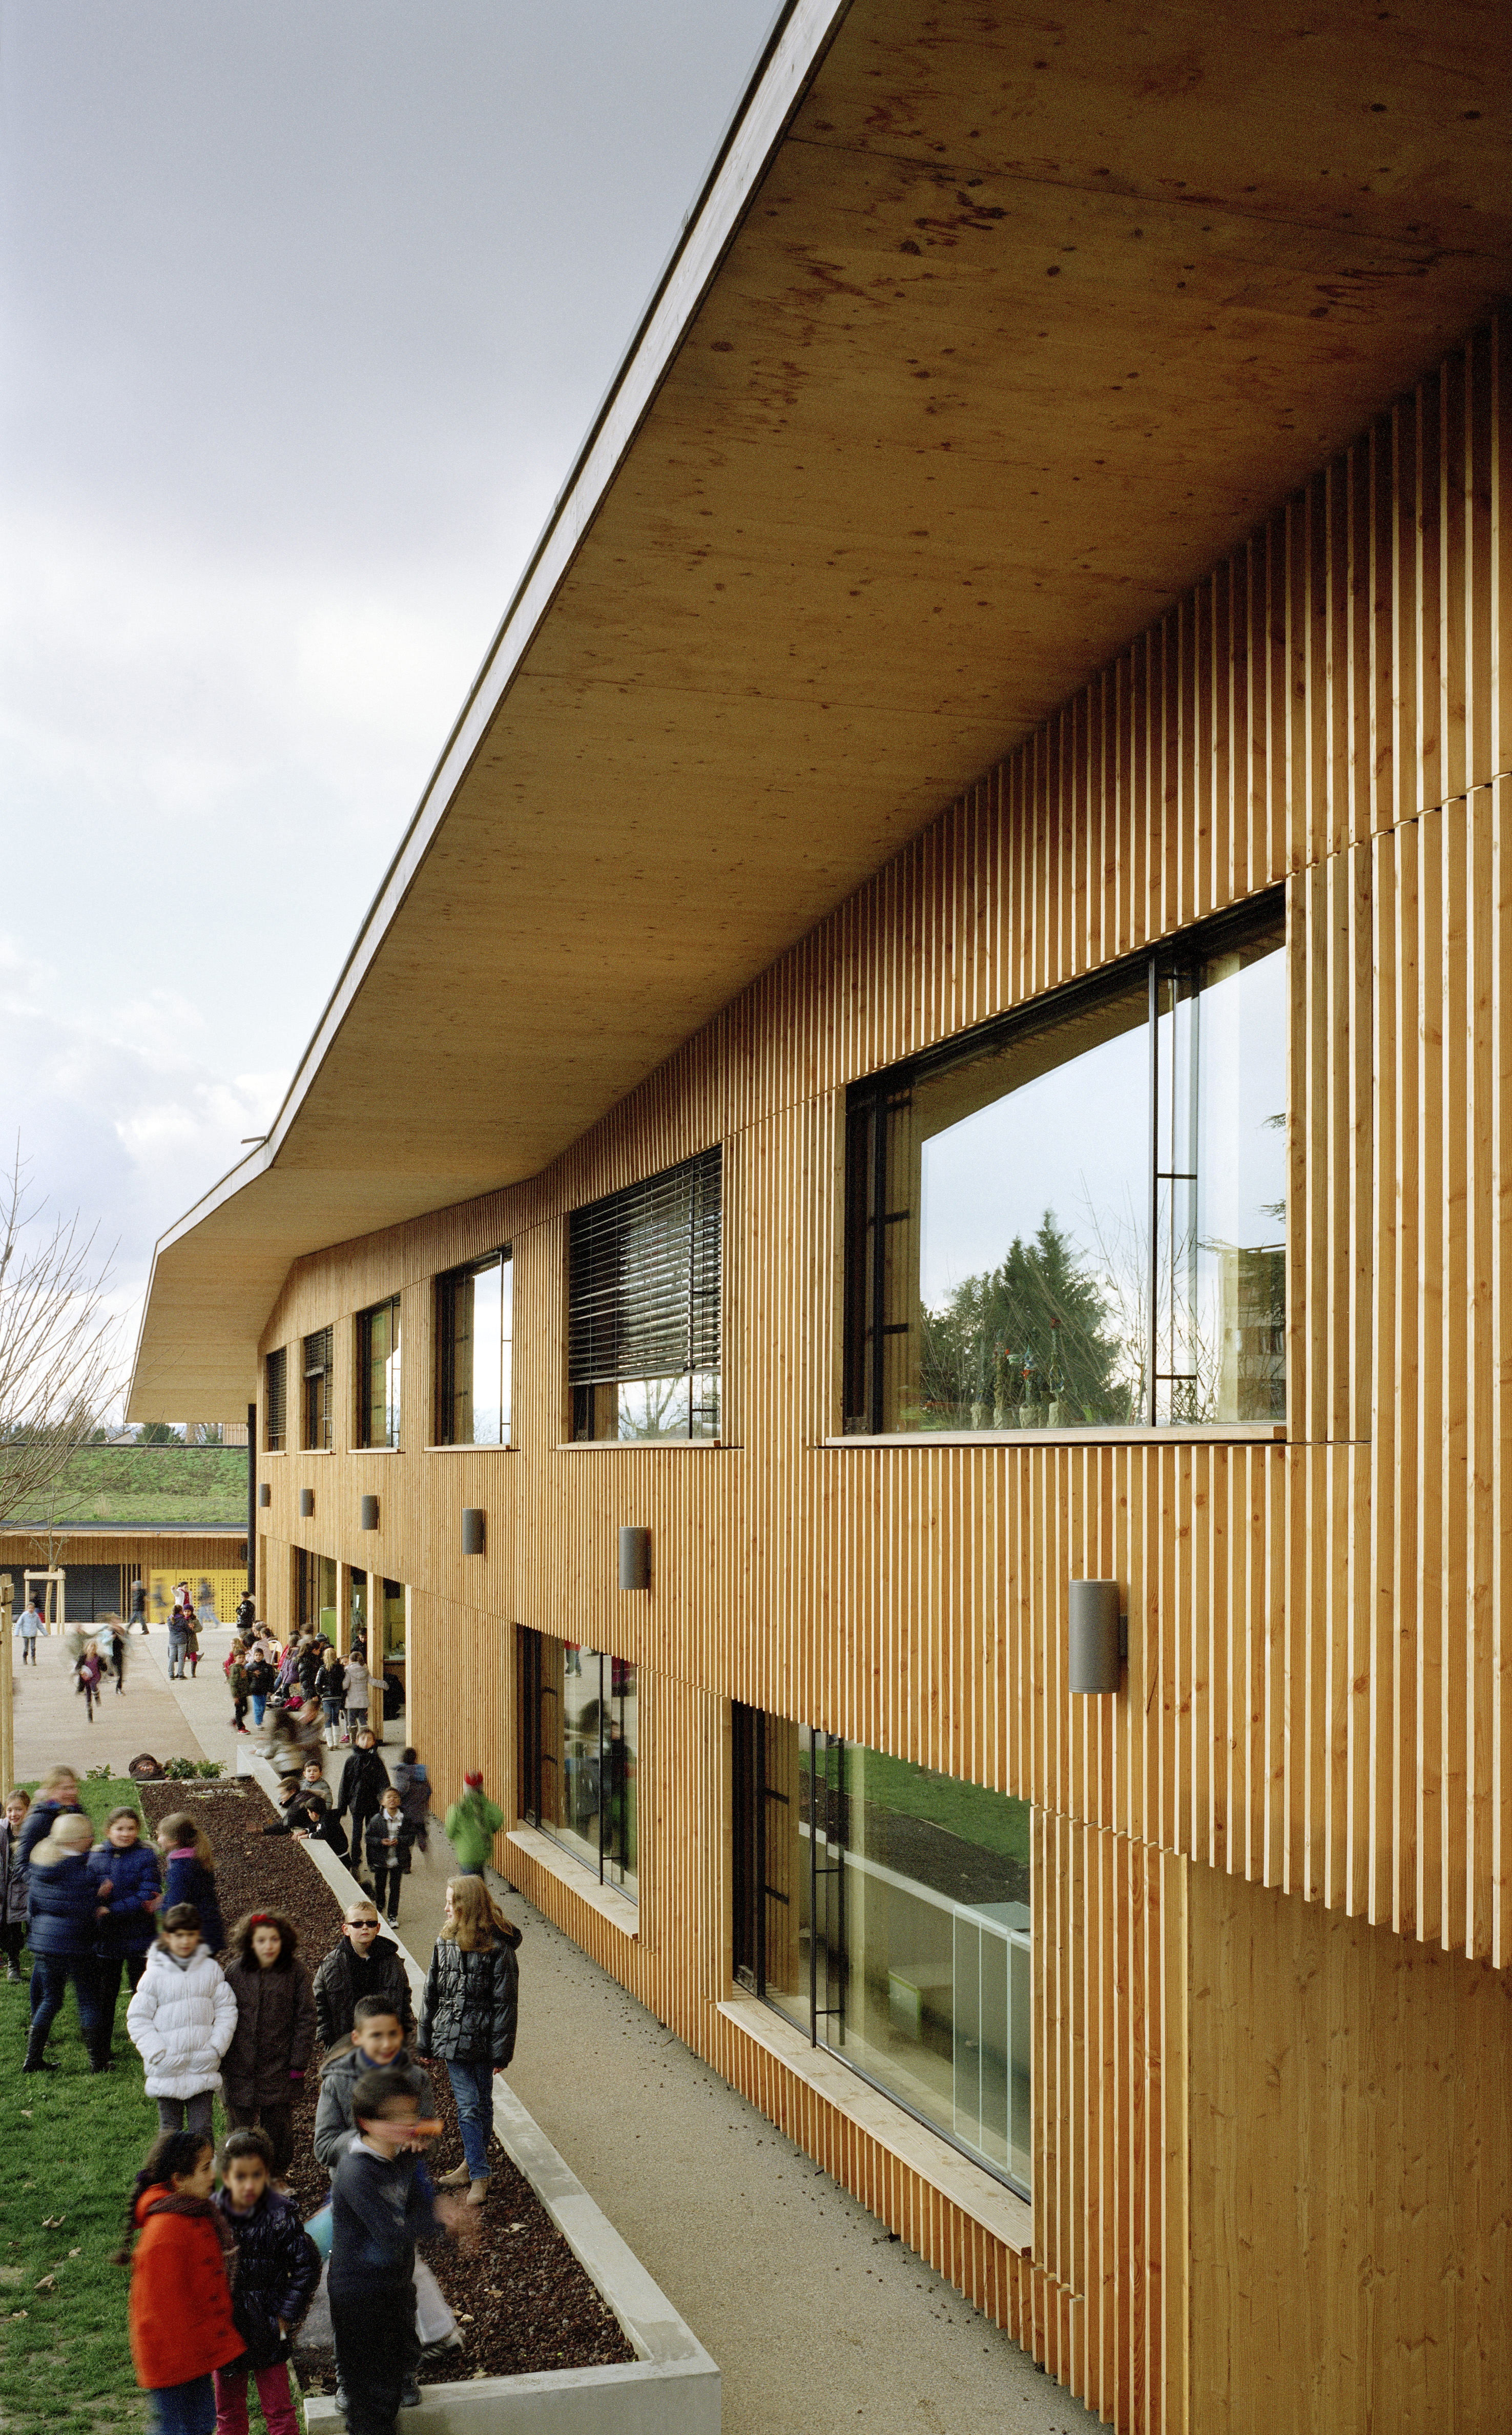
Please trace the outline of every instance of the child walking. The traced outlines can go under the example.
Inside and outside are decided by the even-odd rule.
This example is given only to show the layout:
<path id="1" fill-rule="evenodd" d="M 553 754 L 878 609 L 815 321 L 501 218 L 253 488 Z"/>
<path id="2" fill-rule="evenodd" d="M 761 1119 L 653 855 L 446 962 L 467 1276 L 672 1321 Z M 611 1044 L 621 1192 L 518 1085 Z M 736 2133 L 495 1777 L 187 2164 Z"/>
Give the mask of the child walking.
<path id="1" fill-rule="evenodd" d="M 229 2265 L 235 2253 L 234 2236 L 212 2199 L 215 2161 L 213 2142 L 205 2132 L 176 2130 L 161 2134 L 137 2175 L 128 2213 L 127 2241 L 114 2259 L 132 2268 L 129 2312 L 130 2343 L 137 2382 L 150 2394 L 150 2423 L 159 2435 L 215 2435 L 217 2416 L 213 2374 L 243 2355 L 244 2341 L 233 2317 Z"/>
<path id="2" fill-rule="evenodd" d="M 403 1814 L 399 1790 L 391 1784 L 387 1784 L 380 1797 L 379 1808 L 368 1822 L 365 1837 L 366 1858 L 373 1880 L 376 1904 L 390 1926 L 397 1925 L 401 1878 L 409 1873 L 413 1830 Z"/>
<path id="3" fill-rule="evenodd" d="M 360 1874 L 367 1822 L 379 1806 L 380 1797 L 388 1781 L 384 1762 L 377 1753 L 371 1730 L 365 1726 L 355 1733 L 354 1745 L 342 1770 L 335 1813 L 339 1820 L 350 1812 L 353 1874 Z"/>
<path id="4" fill-rule="evenodd" d="M 183 2128 L 208 2136 L 213 2126 L 214 2092 L 221 2086 L 221 2061 L 238 2026 L 237 2002 L 217 1962 L 201 1937 L 198 1915 L 192 1906 L 180 1903 L 168 1907 L 161 1913 L 159 1941 L 149 1952 L 145 1971 L 129 2007 L 126 2026 L 146 2064 L 146 2093 L 158 2100 L 160 2127 L 164 2133 Z"/>
<path id="5" fill-rule="evenodd" d="M 237 2025 L 222 2064 L 223 2097 L 229 2122 L 236 2132 L 260 2126 L 268 2140 L 270 2167 L 275 2185 L 283 2185 L 294 2152 L 293 2104 L 308 2066 L 316 2037 L 316 2011 L 309 1975 L 297 1957 L 297 1932 L 285 1916 L 260 1911 L 238 1920 L 232 1930 L 225 1976 L 237 2006 Z"/>
<path id="6" fill-rule="evenodd" d="M 328 1648 L 323 1654 L 320 1670 L 316 1680 L 315 1689 L 321 1701 L 327 1736 L 333 1749 L 343 1738 L 342 1720 L 346 1693 L 347 1674 L 340 1659 L 334 1649 Z"/>
<path id="7" fill-rule="evenodd" d="M 5 1975 L 8 1982 L 20 1983 L 20 1957 L 26 1938 L 27 1914 L 27 1871 L 20 1856 L 20 1839 L 28 1808 L 26 1793 L 14 1788 L 6 1795 L 3 1820 L 0 1823 L 0 1947 L 5 1957 Z"/>
<path id="8" fill-rule="evenodd" d="M 204 1940 L 212 1955 L 225 1949 L 225 1933 L 215 1891 L 212 1847 L 191 1814 L 177 1811 L 161 1822 L 156 1839 L 167 1862 L 163 1897 L 165 1906 L 189 1905 L 196 1910 Z"/>
<path id="9" fill-rule="evenodd" d="M 69 1978 L 74 1981 L 82 2037 L 95 2072 L 110 2067 L 100 2057 L 94 1949 L 100 1916 L 111 1890 L 109 1879 L 95 1881 L 87 1864 L 94 1833 L 86 1816 L 60 1813 L 48 1836 L 31 1851 L 28 1879 L 28 1937 L 33 1958 L 33 2003 L 24 2072 L 50 2071 L 57 2067 L 43 2059 L 51 2026 L 61 2006 Z"/>
<path id="10" fill-rule="evenodd" d="M 423 1855 L 428 1849 L 428 1831 L 431 1796 L 431 1787 L 426 1766 L 419 1761 L 415 1748 L 411 1745 L 404 1750 L 391 1778 L 400 1794 L 402 1809 L 413 1831 L 414 1840 Z"/>
<path id="11" fill-rule="evenodd" d="M 287 2369 L 293 2335 L 307 2310 L 319 2277 L 320 2259 L 293 2199 L 269 2186 L 274 2167 L 272 2146 L 265 2131 L 246 2128 L 232 2131 L 221 2150 L 222 2186 L 215 2201 L 235 2238 L 236 2259 L 232 2289 L 233 2322 L 244 2345 L 243 2356 L 215 2371 L 216 2435 L 248 2435 L 249 2378 L 253 2378 L 268 2435 L 297 2435 L 298 2419 Z"/>
<path id="12" fill-rule="evenodd" d="M 346 1706 L 347 1731 L 345 1737 L 354 1743 L 368 1723 L 370 1680 L 366 1656 L 366 1645 L 354 1642 L 346 1661 L 344 1696 Z"/>
<path id="13" fill-rule="evenodd" d="M 494 1839 L 504 1822 L 503 1811 L 485 1795 L 481 1771 L 472 1770 L 465 1775 L 463 1796 L 446 1811 L 445 1831 L 452 1845 L 460 1874 L 482 1878 Z"/>
<path id="14" fill-rule="evenodd" d="M 136 1809 L 125 1805 L 113 1811 L 107 1822 L 104 1840 L 89 1855 L 88 1871 L 104 1901 L 95 1946 L 98 2020 L 97 2056 L 109 2062 L 121 1977 L 124 1968 L 133 1994 L 141 1979 L 148 1952 L 156 1937 L 155 1910 L 161 1898 L 161 1877 L 156 1851 L 141 1841 Z"/>
<path id="15" fill-rule="evenodd" d="M 516 1957 L 522 1935 L 500 1909 L 481 1877 L 458 1877 L 447 1883 L 444 1923 L 433 1952 L 422 1999 L 416 2049 L 419 2056 L 445 2061 L 455 2101 L 464 2153 L 463 2163 L 440 2178 L 442 2185 L 468 2184 L 468 2202 L 478 2206 L 486 2200 L 490 2173 L 487 2147 L 492 2120 L 492 2077 L 513 2059 L 518 2015 L 518 1968 Z"/>
<path id="16" fill-rule="evenodd" d="M 332 2186 L 333 2234 L 327 2288 L 349 2435 L 395 2435 L 406 2380 L 412 2383 L 419 2357 L 414 2276 L 416 2240 L 438 2228 L 455 2228 L 464 2240 L 476 2236 L 456 2199 L 437 2199 L 417 2149 L 435 2132 L 436 2124 L 422 2118 L 408 2073 L 391 2067 L 364 2072 L 352 2089 L 356 2138 L 340 2156 Z"/>

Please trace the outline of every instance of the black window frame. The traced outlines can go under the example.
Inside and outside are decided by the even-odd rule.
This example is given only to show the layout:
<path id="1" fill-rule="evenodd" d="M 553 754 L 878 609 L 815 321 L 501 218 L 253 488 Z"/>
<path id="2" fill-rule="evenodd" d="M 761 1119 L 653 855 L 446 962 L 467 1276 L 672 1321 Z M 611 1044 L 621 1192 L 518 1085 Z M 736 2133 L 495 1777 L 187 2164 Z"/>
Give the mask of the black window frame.
<path id="1" fill-rule="evenodd" d="M 301 1428 L 303 1450 L 330 1450 L 334 1444 L 334 1326 L 329 1325 L 303 1338 L 301 1349 Z"/>
<path id="2" fill-rule="evenodd" d="M 570 1213 L 568 1228 L 567 1357 L 571 1435 L 575 1442 L 593 1443 L 719 1442 L 722 1407 L 723 1149 L 719 1145 Z M 623 1440 L 618 1435 L 618 1388 L 659 1379 L 687 1380 L 688 1429 L 653 1439 Z M 698 1381 L 713 1379 L 713 1404 L 695 1400 Z"/>
<path id="3" fill-rule="evenodd" d="M 354 1334 L 356 1382 L 356 1438 L 358 1446 L 365 1450 L 397 1448 L 402 1444 L 403 1418 L 403 1343 L 402 1293 L 396 1292 L 356 1313 Z M 400 1358 L 400 1397 L 395 1408 L 392 1433 L 381 1439 L 371 1435 L 371 1407 L 369 1387 L 371 1369 L 371 1329 L 374 1319 L 390 1310 L 397 1316 L 392 1340 Z"/>
<path id="4" fill-rule="evenodd" d="M 587 1649 L 587 1644 L 568 1644 L 557 1635 L 521 1625 L 517 1630 L 517 1678 L 519 1709 L 517 1809 L 522 1822 L 545 1835 L 565 1857 L 593 1876 L 594 1868 L 578 1848 L 557 1833 L 557 1802 L 543 1800 L 543 1771 L 558 1769 L 557 1752 L 561 1746 L 561 1688 L 546 1654 L 548 1648 L 559 1653 L 568 1646 Z M 612 1670 L 607 1678 L 603 1669 L 621 1665 L 633 1667 L 639 1723 L 647 1670 L 634 1661 L 617 1658 L 610 1651 L 591 1650 L 599 1667 L 599 1763 L 601 1783 L 610 1780 L 610 1726 L 614 1697 Z M 632 1884 L 606 1874 L 606 1858 L 610 1856 L 612 1807 L 610 1800 L 601 1799 L 598 1813 L 597 1883 L 639 1905 L 644 1867 L 640 1829 L 640 1800 L 636 1796 L 636 1855 Z M 549 1700 L 556 1704 L 557 1719 L 553 1731 L 542 1730 L 542 1703 Z M 639 1736 L 635 1753 L 638 1779 L 643 1749 Z"/>
<path id="5" fill-rule="evenodd" d="M 285 1450 L 287 1428 L 287 1346 L 280 1346 L 265 1356 L 265 1452 L 282 1452 Z"/>
<path id="6" fill-rule="evenodd" d="M 888 1114 L 907 1103 L 916 1085 L 952 1066 L 1043 1027 L 1047 1020 L 1126 993 L 1142 971 L 1145 976 L 1149 1045 L 1148 1138 L 1151 1235 L 1146 1410 L 1142 1425 L 1179 1439 L 1192 1425 L 1157 1419 L 1160 1389 L 1174 1373 L 1159 1367 L 1160 1318 L 1157 1276 L 1160 1188 L 1172 1178 L 1158 1166 L 1160 1127 L 1158 1029 L 1162 984 L 1181 980 L 1232 944 L 1272 929 L 1285 932 L 1286 892 L 1283 884 L 1248 898 L 1241 905 L 1165 938 L 1080 978 L 852 1083 L 847 1092 L 844 1200 L 844 1287 L 842 1357 L 842 1428 L 845 1435 L 899 1438 L 931 1434 L 889 1427 L 886 1418 L 887 1382 L 885 1363 L 872 1357 L 875 1345 L 887 1334 L 907 1333 L 907 1322 L 887 1320 L 887 1230 L 910 1220 L 912 1210 L 891 1206 Z"/>
<path id="7" fill-rule="evenodd" d="M 439 1273 L 435 1280 L 435 1345 L 434 1443 L 439 1447 L 508 1445 L 513 1442 L 512 1361 L 510 1407 L 498 1440 L 461 1439 L 454 1434 L 456 1392 L 455 1297 L 457 1287 L 497 1266 L 507 1272 L 511 1302 L 510 1343 L 512 1348 L 512 1304 L 513 1272 L 512 1244 L 504 1244 L 491 1253 Z"/>

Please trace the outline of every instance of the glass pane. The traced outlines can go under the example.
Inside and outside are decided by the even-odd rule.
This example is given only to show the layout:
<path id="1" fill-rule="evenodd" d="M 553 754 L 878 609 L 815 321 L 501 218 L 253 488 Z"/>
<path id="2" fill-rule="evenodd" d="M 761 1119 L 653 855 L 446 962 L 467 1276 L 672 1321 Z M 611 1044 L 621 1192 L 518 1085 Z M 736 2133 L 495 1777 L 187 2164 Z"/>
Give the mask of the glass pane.
<path id="1" fill-rule="evenodd" d="M 1285 958 L 1280 933 L 1271 933 L 1162 982 L 1159 1028 L 1160 1120 L 1158 1137 L 1156 1303 L 1157 1315 L 1156 1416 L 1159 1423 L 1279 1423 L 1285 1419 Z"/>
<path id="2" fill-rule="evenodd" d="M 1028 2142 L 1021 2142 L 1029 2064 L 1027 2009 L 1012 1999 L 1017 1954 L 1029 1955 L 1029 1812 L 1027 1805 L 861 1747 L 817 1738 L 816 1875 L 819 1938 L 816 2022 L 819 2040 L 1000 2174 L 1027 2185 Z"/>
<path id="3" fill-rule="evenodd" d="M 317 1560 L 318 1569 L 317 1586 L 318 1629 L 329 1637 L 334 1647 L 336 1639 L 336 1563 L 335 1559 L 322 1557 Z"/>
<path id="4" fill-rule="evenodd" d="M 399 1444 L 401 1373 L 400 1337 L 400 1307 L 396 1300 L 365 1315 L 367 1356 L 366 1399 L 368 1422 L 367 1442 L 371 1445 Z"/>
<path id="5" fill-rule="evenodd" d="M 603 1839 L 603 1873 L 605 1880 L 634 1895 L 638 1893 L 638 1780 L 639 1718 L 637 1667 L 625 1661 L 606 1656 L 601 1662 L 605 1699 L 601 1767 L 606 1794 Z"/>
<path id="6" fill-rule="evenodd" d="M 556 1832 L 560 1839 L 598 1874 L 600 1866 L 600 1813 L 602 1797 L 600 1664 L 598 1652 L 580 1645 L 560 1643 L 562 1672 L 561 1701 L 561 1763 Z"/>
<path id="7" fill-rule="evenodd" d="M 348 1624 L 347 1650 L 351 1649 L 353 1634 L 360 1632 L 366 1638 L 368 1627 L 368 1577 L 365 1571 L 353 1568 L 351 1575 Z"/>
<path id="8" fill-rule="evenodd" d="M 672 1439 L 686 1441 L 690 1433 L 690 1382 L 687 1376 L 621 1382 L 618 1388 L 618 1436 L 621 1442 L 651 1441 Z"/>
<path id="9" fill-rule="evenodd" d="M 1149 1025 L 1147 982 L 1142 977 L 1118 992 L 1079 1005 L 919 1079 L 891 1116 L 885 1259 L 887 1274 L 884 1410 L 887 1425 L 902 1428 L 1010 1428 L 1115 1424 L 1142 1418 L 1147 1336 Z"/>
<path id="10" fill-rule="evenodd" d="M 763 1993 L 808 2035 L 810 2029 L 810 1797 L 811 1736 L 809 1729 L 770 1716 L 764 1720 L 765 1759 L 762 1817 L 764 1880 L 762 1889 Z"/>

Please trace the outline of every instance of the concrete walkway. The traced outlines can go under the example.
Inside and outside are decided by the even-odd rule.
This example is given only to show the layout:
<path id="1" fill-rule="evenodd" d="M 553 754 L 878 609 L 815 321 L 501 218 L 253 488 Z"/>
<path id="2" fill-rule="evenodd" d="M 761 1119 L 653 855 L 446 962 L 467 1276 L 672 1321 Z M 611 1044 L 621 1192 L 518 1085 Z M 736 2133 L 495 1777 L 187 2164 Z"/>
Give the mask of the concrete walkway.
<path id="1" fill-rule="evenodd" d="M 123 1692 L 117 1695 L 112 1676 L 104 1683 L 92 1723 L 87 1717 L 84 1700 L 75 1687 L 68 1641 L 61 1635 L 38 1638 L 38 1663 L 22 1665 L 20 1641 L 14 1642 L 15 1757 L 18 1782 L 35 1781 L 53 1764 L 71 1764 L 81 1773 L 90 1767 L 108 1764 L 113 1772 L 124 1775 L 131 1759 L 146 1751 L 164 1761 L 177 1755 L 195 1759 L 222 1754 L 202 1745 L 166 1677 L 166 1635 L 161 1629 L 147 1635 L 132 1634 Z"/>
<path id="2" fill-rule="evenodd" d="M 1098 2423 L 690 2051 L 527 1902 L 493 1880 L 511 1915 L 523 1926 L 521 2029 L 510 2085 L 723 2369 L 724 2435 L 836 2435 L 863 2425 L 869 2435 L 1089 2435 Z M 119 1705 L 157 1727 L 131 1739 L 131 1751 L 218 1757 L 234 1769 L 239 1748 L 221 1669 L 230 1633 L 207 1633 L 198 1680 L 168 1684 L 165 1634 L 132 1641 L 136 1670 Z M 439 1927 L 452 1855 L 438 1822 L 403 1891 L 399 1926 L 411 1952 L 425 1960 Z M 24 1686 L 47 1752 L 37 1767 L 91 1747 L 65 1673 L 32 1684 Z M 391 1762 L 403 1745 L 390 1723 L 386 1750 Z M 436 1787 L 440 1810 L 460 1787 Z M 329 1770 L 334 1781 L 345 1753 L 334 1750 Z"/>

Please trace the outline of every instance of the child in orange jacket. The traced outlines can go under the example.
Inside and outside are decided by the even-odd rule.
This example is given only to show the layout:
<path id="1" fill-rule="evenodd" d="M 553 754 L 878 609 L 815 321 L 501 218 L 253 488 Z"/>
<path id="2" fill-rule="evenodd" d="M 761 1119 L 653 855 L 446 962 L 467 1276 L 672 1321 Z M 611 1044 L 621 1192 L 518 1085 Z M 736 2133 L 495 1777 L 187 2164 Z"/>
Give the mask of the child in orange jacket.
<path id="1" fill-rule="evenodd" d="M 235 2254 L 235 2237 L 211 2196 L 215 2175 L 215 2146 L 204 2133 L 180 2130 L 166 2133 L 153 2146 L 136 2180 L 128 2214 L 128 2243 L 117 2254 L 117 2263 L 130 2262 L 129 2337 L 138 2383 L 149 2393 L 155 2435 L 215 2435 L 217 2415 L 213 2373 L 241 2356 L 246 2347 L 233 2321 L 231 2272 Z"/>

